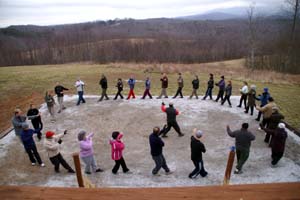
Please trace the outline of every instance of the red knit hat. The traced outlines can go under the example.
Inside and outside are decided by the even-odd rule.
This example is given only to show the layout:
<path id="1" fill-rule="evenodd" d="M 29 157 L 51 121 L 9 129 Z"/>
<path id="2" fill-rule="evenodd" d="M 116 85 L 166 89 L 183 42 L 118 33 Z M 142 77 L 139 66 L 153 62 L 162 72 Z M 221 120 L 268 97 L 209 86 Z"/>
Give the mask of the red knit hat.
<path id="1" fill-rule="evenodd" d="M 51 131 L 47 131 L 46 134 L 46 138 L 51 138 L 55 133 Z"/>

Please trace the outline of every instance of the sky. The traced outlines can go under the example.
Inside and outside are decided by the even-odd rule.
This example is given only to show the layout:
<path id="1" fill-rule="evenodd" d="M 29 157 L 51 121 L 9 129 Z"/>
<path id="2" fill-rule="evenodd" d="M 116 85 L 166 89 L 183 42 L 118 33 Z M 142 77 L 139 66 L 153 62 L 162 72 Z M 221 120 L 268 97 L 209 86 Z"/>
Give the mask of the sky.
<path id="1" fill-rule="evenodd" d="M 25 25 L 29 24 L 40 25 L 49 25 L 75 23 L 100 20 L 106 20 L 118 18 L 122 19 L 125 18 L 144 19 L 148 18 L 171 17 L 185 16 L 203 13 L 218 9 L 240 7 L 248 7 L 254 0 L 0 0 L 0 27 L 6 27 L 12 25 Z M 257 0 L 255 3 L 256 7 L 275 7 L 280 5 L 285 0 Z"/>

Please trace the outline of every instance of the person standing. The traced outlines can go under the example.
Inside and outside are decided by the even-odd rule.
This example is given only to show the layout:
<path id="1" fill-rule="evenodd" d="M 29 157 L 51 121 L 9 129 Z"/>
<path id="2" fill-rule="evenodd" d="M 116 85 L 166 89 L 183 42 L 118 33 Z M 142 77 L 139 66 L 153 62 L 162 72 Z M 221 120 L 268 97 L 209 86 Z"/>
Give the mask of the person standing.
<path id="1" fill-rule="evenodd" d="M 109 96 L 108 98 L 107 93 L 108 84 L 106 76 L 105 76 L 103 73 L 99 82 L 99 86 L 100 85 L 102 89 L 102 93 L 100 99 L 99 98 L 98 102 L 103 100 L 104 96 L 106 100 L 109 100 Z"/>
<path id="2" fill-rule="evenodd" d="M 246 110 L 246 105 L 248 93 L 249 89 L 248 88 L 248 84 L 245 80 L 243 83 L 245 84 L 243 86 L 240 90 L 241 94 L 240 101 L 239 105 L 236 107 L 241 107 L 243 101 L 244 103 L 244 107 Z"/>
<path id="3" fill-rule="evenodd" d="M 164 127 L 161 131 L 159 127 L 154 127 L 152 132 L 149 137 L 149 142 L 151 151 L 150 151 L 152 158 L 153 159 L 155 163 L 155 167 L 153 168 L 152 173 L 154 175 L 159 175 L 158 173 L 162 167 L 164 169 L 166 174 L 168 175 L 172 173 L 167 165 L 163 152 L 164 143 L 160 137 L 159 136 L 165 132 L 165 125 Z"/>
<path id="4" fill-rule="evenodd" d="M 182 98 L 183 98 L 182 90 L 184 86 L 184 82 L 182 76 L 182 74 L 181 73 L 177 74 L 179 75 L 178 80 L 177 78 L 178 87 L 177 91 L 174 97 L 172 98 L 175 99 L 179 94 L 181 99 Z"/>
<path id="5" fill-rule="evenodd" d="M 26 116 L 22 115 L 22 113 L 21 109 L 17 108 L 16 108 L 14 112 L 14 117 L 12 119 L 12 124 L 14 128 L 15 134 L 19 139 L 22 143 L 21 137 L 22 129 L 23 131 L 22 126 L 25 122 L 26 124 Z"/>
<path id="6" fill-rule="evenodd" d="M 249 156 L 250 152 L 251 141 L 255 140 L 255 136 L 249 131 L 248 130 L 248 123 L 243 123 L 241 129 L 232 132 L 229 126 L 227 124 L 227 132 L 230 137 L 234 137 L 235 138 L 235 142 L 237 159 L 237 164 L 236 168 L 234 172 L 236 174 L 241 174 L 242 172 L 242 168 Z"/>
<path id="7" fill-rule="evenodd" d="M 204 100 L 209 96 L 211 101 L 212 99 L 213 101 L 212 96 L 212 91 L 214 87 L 214 79 L 213 74 L 210 74 L 210 77 L 207 83 L 207 88 L 205 96 L 201 99 Z"/>
<path id="8" fill-rule="evenodd" d="M 111 153 L 112 158 L 115 162 L 115 164 L 112 170 L 113 175 L 114 174 L 117 174 L 120 166 L 122 167 L 123 173 L 131 173 L 127 166 L 125 161 L 123 157 L 123 153 L 122 153 L 125 147 L 124 143 L 121 140 L 122 136 L 123 138 L 123 133 L 116 131 L 115 130 L 112 134 L 112 137 L 110 141 L 111 146 L 111 150 L 112 154 Z"/>
<path id="9" fill-rule="evenodd" d="M 253 114 L 254 108 L 256 104 L 255 105 L 256 95 L 256 87 L 255 85 L 251 85 L 250 90 L 248 93 L 248 99 L 247 106 L 244 112 L 247 113 L 248 113 L 248 112 L 250 108 L 251 114 L 252 116 Z"/>
<path id="10" fill-rule="evenodd" d="M 221 97 L 221 102 L 225 99 L 223 99 L 225 88 L 225 80 L 224 76 L 221 76 L 221 80 L 217 83 L 216 82 L 216 86 L 220 87 L 219 88 L 219 91 L 217 97 L 215 101 L 218 102 L 218 101 Z"/>
<path id="11" fill-rule="evenodd" d="M 79 79 L 75 82 L 75 86 L 76 88 L 78 93 L 78 97 L 77 106 L 80 105 L 80 102 L 85 103 L 85 100 L 83 96 L 84 92 L 84 85 L 85 85 L 83 81 L 78 78 Z"/>
<path id="12" fill-rule="evenodd" d="M 46 92 L 45 97 L 45 101 L 47 105 L 48 110 L 51 116 L 51 121 L 54 122 L 55 120 L 54 113 L 54 109 L 55 101 L 52 94 L 52 90 L 51 92 L 50 90 Z"/>
<path id="13" fill-rule="evenodd" d="M 45 165 L 42 161 L 38 152 L 33 138 L 33 134 L 36 133 L 33 129 L 29 129 L 29 125 L 27 123 L 23 123 L 22 126 L 23 129 L 21 133 L 21 139 L 27 154 L 32 164 L 32 166 L 36 165 L 36 162 L 38 162 L 41 167 L 44 167 Z"/>
<path id="14" fill-rule="evenodd" d="M 115 101 L 118 97 L 119 95 L 121 99 L 123 99 L 123 95 L 121 93 L 123 90 L 123 83 L 121 78 L 119 78 L 116 86 L 118 90 L 117 94 L 116 94 L 114 99 Z"/>
<path id="15" fill-rule="evenodd" d="M 256 100 L 259 100 L 261 102 L 260 107 L 261 107 L 265 106 L 268 102 L 269 97 L 271 97 L 268 91 L 268 89 L 269 88 L 265 87 L 263 93 L 256 98 Z M 259 121 L 260 121 L 260 120 L 262 113 L 260 110 L 256 119 L 254 120 Z"/>
<path id="16" fill-rule="evenodd" d="M 190 98 L 191 100 L 194 95 L 195 95 L 196 99 L 198 99 L 197 91 L 199 88 L 199 79 L 197 75 L 195 75 L 195 77 L 192 82 L 193 90 L 191 95 Z"/>
<path id="17" fill-rule="evenodd" d="M 231 81 L 228 81 L 228 83 L 225 89 L 225 97 L 221 103 L 222 106 L 224 104 L 227 99 L 229 106 L 229 107 L 233 107 L 232 106 L 230 99 L 230 98 L 232 94 L 232 85 Z"/>
<path id="18" fill-rule="evenodd" d="M 57 84 L 54 90 L 55 90 L 55 92 L 57 96 L 57 98 L 59 105 L 60 108 L 58 112 L 59 114 L 64 108 L 65 110 L 65 107 L 63 103 L 63 101 L 64 91 L 67 90 L 65 91 L 70 90 L 66 88 L 59 84 L 59 82 L 57 82 Z"/>
<path id="19" fill-rule="evenodd" d="M 30 104 L 30 108 L 27 113 L 27 116 L 30 121 L 31 119 L 31 122 L 34 128 L 37 133 L 37 136 L 40 141 L 42 136 L 41 130 L 43 129 L 43 124 L 41 118 L 41 114 L 34 104 L 32 104 L 34 103 Z"/>
<path id="20" fill-rule="evenodd" d="M 193 130 L 193 134 L 191 137 L 191 144 L 190 142 L 191 150 L 191 159 L 195 167 L 195 169 L 190 173 L 188 177 L 192 179 L 192 178 L 196 178 L 199 174 L 203 177 L 207 176 L 208 173 L 206 171 L 204 167 L 204 163 L 202 157 L 202 153 L 205 153 L 206 151 L 205 145 L 201 142 L 201 137 L 203 136 L 203 132 L 200 130 L 195 129 Z"/>
<path id="21" fill-rule="evenodd" d="M 88 135 L 86 135 L 86 132 L 82 130 L 78 134 L 78 138 L 80 146 L 80 156 L 83 161 L 85 164 L 85 173 L 87 174 L 91 174 L 91 167 L 93 172 L 102 172 L 104 171 L 100 168 L 97 168 L 96 163 L 94 158 L 93 145 L 92 138 L 94 134 L 92 133 L 91 133 Z"/>
<path id="22" fill-rule="evenodd" d="M 67 130 L 65 130 L 63 134 L 57 134 L 57 136 L 54 132 L 50 131 L 47 131 L 46 134 L 46 138 L 44 141 L 44 145 L 46 150 L 48 154 L 48 156 L 52 164 L 54 165 L 54 169 L 56 173 L 57 173 L 61 172 L 59 170 L 60 164 L 70 173 L 76 173 L 64 159 L 61 154 L 59 150 L 60 145 L 62 142 L 61 138 L 66 134 L 67 134 Z"/>
<path id="23" fill-rule="evenodd" d="M 147 77 L 145 81 L 145 89 L 142 99 L 146 99 L 144 98 L 148 95 L 150 99 L 152 99 L 152 95 L 150 94 L 151 82 L 149 77 Z"/>
<path id="24" fill-rule="evenodd" d="M 161 89 L 161 94 L 156 98 L 159 99 L 164 95 L 165 98 L 168 98 L 167 92 L 168 84 L 168 79 L 166 73 L 163 73 L 163 75 L 161 79 L 160 79 L 162 86 L 161 84 L 162 91 Z"/>
<path id="25" fill-rule="evenodd" d="M 136 80 L 134 79 L 133 74 L 128 81 L 128 84 L 130 89 L 127 99 L 128 101 L 132 95 L 133 99 L 135 99 L 134 88 Z"/>
<path id="26" fill-rule="evenodd" d="M 169 103 L 169 107 L 167 109 L 165 106 L 164 102 L 162 102 L 161 109 L 161 110 L 167 114 L 167 127 L 165 131 L 162 136 L 163 137 L 167 137 L 167 134 L 170 130 L 173 127 L 178 134 L 179 137 L 181 137 L 185 135 L 182 133 L 180 128 L 176 120 L 176 115 L 180 114 L 178 113 L 180 112 L 176 109 L 174 107 L 172 102 Z"/>

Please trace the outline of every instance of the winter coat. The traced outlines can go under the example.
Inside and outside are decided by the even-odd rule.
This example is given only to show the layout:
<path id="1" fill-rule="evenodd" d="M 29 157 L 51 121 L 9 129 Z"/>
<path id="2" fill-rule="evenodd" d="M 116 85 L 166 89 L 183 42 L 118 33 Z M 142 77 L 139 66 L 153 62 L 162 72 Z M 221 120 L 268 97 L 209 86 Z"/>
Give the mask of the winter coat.
<path id="1" fill-rule="evenodd" d="M 226 80 L 222 79 L 218 82 L 220 83 L 215 84 L 219 87 L 219 90 L 224 91 L 225 89 L 225 81 Z"/>
<path id="2" fill-rule="evenodd" d="M 146 89 L 150 89 L 151 87 L 151 81 L 150 80 L 146 80 L 145 83 L 145 87 Z"/>
<path id="3" fill-rule="evenodd" d="M 230 84 L 228 84 L 225 89 L 225 95 L 227 96 L 231 96 L 232 94 L 232 85 Z"/>
<path id="4" fill-rule="evenodd" d="M 31 148 L 31 147 L 35 146 L 35 143 L 33 138 L 33 134 L 37 133 L 32 129 L 27 129 L 29 130 L 23 130 L 21 133 L 21 139 L 25 149 Z"/>
<path id="5" fill-rule="evenodd" d="M 100 84 L 102 89 L 107 89 L 108 87 L 108 85 L 106 77 L 102 78 L 101 79 L 99 82 L 99 84 Z"/>
<path id="6" fill-rule="evenodd" d="M 202 161 L 202 152 L 205 153 L 206 151 L 204 144 L 200 141 L 194 138 L 194 136 L 191 136 L 191 145 L 190 143 L 191 149 L 191 160 L 198 161 Z"/>
<path id="7" fill-rule="evenodd" d="M 192 81 L 193 89 L 198 89 L 199 87 L 199 79 L 195 79 Z"/>
<path id="8" fill-rule="evenodd" d="M 77 80 L 75 84 L 75 85 L 77 92 L 83 92 L 84 88 L 84 84 L 85 85 L 83 81 L 79 80 Z"/>
<path id="9" fill-rule="evenodd" d="M 207 84 L 208 84 L 208 88 L 214 88 L 214 79 L 212 78 L 210 78 Z"/>
<path id="10" fill-rule="evenodd" d="M 53 157 L 59 154 L 60 152 L 59 153 L 59 148 L 60 144 L 58 143 L 59 139 L 60 139 L 65 135 L 63 134 L 57 134 L 59 135 L 55 135 L 50 138 L 46 138 L 44 141 L 44 146 L 48 154 L 49 158 Z"/>
<path id="11" fill-rule="evenodd" d="M 255 136 L 250 132 L 249 131 L 242 128 L 242 129 L 234 131 L 232 132 L 228 127 L 227 131 L 228 135 L 235 138 L 235 145 L 237 150 L 241 150 L 250 151 L 251 141 L 255 140 Z"/>
<path id="12" fill-rule="evenodd" d="M 45 101 L 48 107 L 50 107 L 54 106 L 55 102 L 54 98 L 50 95 L 48 94 L 46 94 L 45 97 Z"/>
<path id="13" fill-rule="evenodd" d="M 182 77 L 180 77 L 177 79 L 178 87 L 183 88 L 184 86 L 184 82 Z"/>
<path id="14" fill-rule="evenodd" d="M 277 105 L 273 102 L 269 102 L 268 104 L 262 107 L 257 107 L 257 109 L 263 113 L 263 118 L 266 119 L 270 118 L 270 115 L 271 117 L 273 111 L 272 109 L 273 107 L 277 107 Z"/>
<path id="15" fill-rule="evenodd" d="M 31 119 L 32 124 L 39 124 L 41 121 L 41 117 L 37 114 L 39 114 L 39 110 L 35 108 L 31 109 L 29 109 L 27 113 L 27 116 L 30 121 Z"/>
<path id="16" fill-rule="evenodd" d="M 120 140 L 120 136 L 122 136 L 122 134 L 119 134 L 118 138 L 116 139 L 112 139 L 110 140 L 111 148 L 111 154 L 112 152 L 111 156 L 113 160 L 120 160 L 122 157 L 122 153 L 125 147 L 124 143 Z"/>
<path id="17" fill-rule="evenodd" d="M 248 100 L 247 105 L 250 106 L 255 106 L 256 92 L 254 89 L 251 89 L 248 94 Z"/>
<path id="18" fill-rule="evenodd" d="M 26 116 L 15 116 L 12 118 L 12 122 L 15 132 L 15 134 L 18 136 L 20 136 L 23 129 L 22 130 L 22 126 L 26 121 Z"/>
<path id="19" fill-rule="evenodd" d="M 134 89 L 135 83 L 136 82 L 135 79 L 130 78 L 128 81 L 128 86 L 129 84 L 130 89 Z"/>
<path id="20" fill-rule="evenodd" d="M 70 90 L 60 85 L 57 85 L 55 88 L 55 92 L 58 98 L 59 97 L 63 97 L 64 95 L 62 92 L 65 90 Z"/>
<path id="21" fill-rule="evenodd" d="M 86 139 L 79 142 L 80 144 L 80 157 L 85 157 L 93 155 L 93 145 L 92 138 L 94 134 L 92 133 L 90 133 L 86 138 Z"/>
<path id="22" fill-rule="evenodd" d="M 167 120 L 168 124 L 170 122 L 176 122 L 176 115 L 180 114 L 179 113 L 179 111 L 172 107 L 170 107 L 166 108 L 164 104 L 163 106 L 162 104 L 161 109 L 164 113 L 165 111 L 167 115 Z"/>
<path id="23" fill-rule="evenodd" d="M 275 130 L 269 129 L 265 129 L 266 131 L 272 135 L 272 139 L 270 145 L 272 149 L 273 152 L 279 152 L 277 153 L 284 152 L 285 147 L 285 143 L 288 136 L 287 133 L 284 128 L 276 128 Z"/>
<path id="24" fill-rule="evenodd" d="M 154 133 L 153 133 L 149 136 L 149 140 L 151 151 L 151 155 L 153 156 L 157 156 L 162 154 L 162 150 L 163 150 L 164 143 L 161 138 L 160 138 L 158 134 Z"/>
<path id="25" fill-rule="evenodd" d="M 268 128 L 271 129 L 275 129 L 279 126 L 278 125 L 281 121 L 282 120 L 284 119 L 284 116 L 277 111 L 276 111 L 272 113 L 269 119 L 269 123 Z"/>
<path id="26" fill-rule="evenodd" d="M 268 102 L 268 98 L 269 100 L 270 94 L 267 92 L 263 92 L 265 93 L 262 93 L 262 95 L 259 95 L 259 97 L 255 99 L 258 100 L 261 102 L 261 106 L 265 106 Z"/>
<path id="27" fill-rule="evenodd" d="M 123 89 L 123 85 L 122 81 L 118 81 L 116 86 L 118 89 L 118 91 L 122 91 Z"/>
<path id="28" fill-rule="evenodd" d="M 160 79 L 162 83 L 162 88 L 168 88 L 168 78 L 166 77 L 164 77 Z"/>
<path id="29" fill-rule="evenodd" d="M 245 85 L 241 88 L 243 89 L 240 89 L 241 94 L 247 95 L 249 91 L 248 87 L 249 86 Z"/>

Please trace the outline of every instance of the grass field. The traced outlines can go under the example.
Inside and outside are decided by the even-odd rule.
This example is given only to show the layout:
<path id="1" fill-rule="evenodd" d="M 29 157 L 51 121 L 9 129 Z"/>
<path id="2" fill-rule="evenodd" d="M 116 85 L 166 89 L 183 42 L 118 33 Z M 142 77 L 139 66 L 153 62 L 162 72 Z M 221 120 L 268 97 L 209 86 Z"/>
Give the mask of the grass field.
<path id="1" fill-rule="evenodd" d="M 200 89 L 199 93 L 201 96 L 204 94 L 209 73 L 215 73 L 215 81 L 219 80 L 220 75 L 225 75 L 226 80 L 232 79 L 233 83 L 233 93 L 239 96 L 239 90 L 244 80 L 248 81 L 249 85 L 253 84 L 257 85 L 257 92 L 260 93 L 264 87 L 269 87 L 272 96 L 274 97 L 286 119 L 293 127 L 299 129 L 300 125 L 300 106 L 299 102 L 300 94 L 300 75 L 289 75 L 266 71 L 251 71 L 243 67 L 244 60 L 236 60 L 212 63 L 186 65 L 182 64 L 131 64 L 125 63 L 99 64 L 81 63 L 58 65 L 28 66 L 4 67 L 0 67 L 0 104 L 1 108 L 0 123 L 0 132 L 11 126 L 10 121 L 15 107 L 21 107 L 25 112 L 28 108 L 30 102 L 34 102 L 38 104 L 43 103 L 43 98 L 46 90 L 53 90 L 54 86 L 58 82 L 70 89 L 67 94 L 76 94 L 74 84 L 78 76 L 86 83 L 85 94 L 100 94 L 99 80 L 102 73 L 107 76 L 109 85 L 108 94 L 115 94 L 116 90 L 115 86 L 117 78 L 121 78 L 126 81 L 132 73 L 138 80 L 144 80 L 146 76 L 150 76 L 152 81 L 152 85 L 151 94 L 158 95 L 160 91 L 160 80 L 161 72 L 167 72 L 169 79 L 169 87 L 168 92 L 169 96 L 174 95 L 177 88 L 177 73 L 182 72 L 185 83 L 185 86 L 183 91 L 184 95 L 190 95 L 192 88 L 191 84 L 194 74 L 198 75 L 200 79 Z M 137 95 L 142 95 L 144 88 L 144 82 L 138 82 L 135 91 Z M 123 92 L 126 96 L 128 90 L 127 85 Z M 215 96 L 218 89 L 214 89 Z"/>

